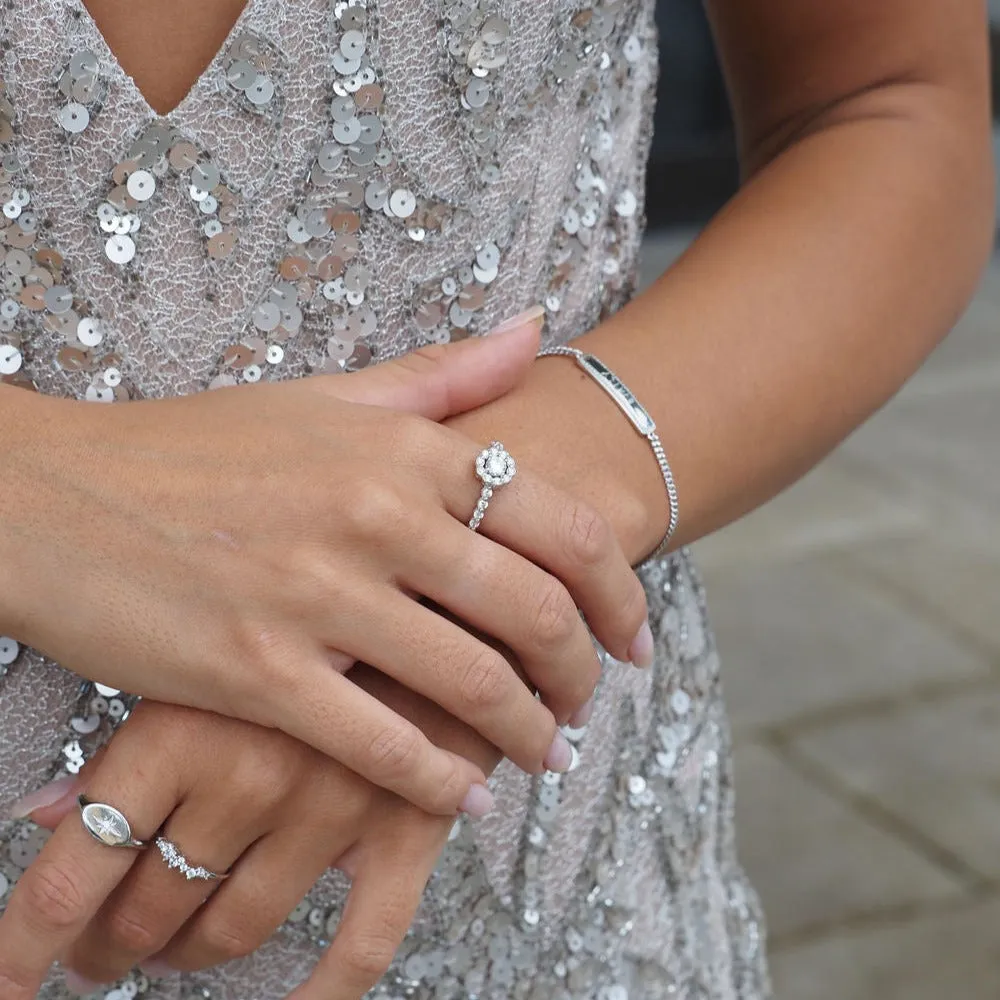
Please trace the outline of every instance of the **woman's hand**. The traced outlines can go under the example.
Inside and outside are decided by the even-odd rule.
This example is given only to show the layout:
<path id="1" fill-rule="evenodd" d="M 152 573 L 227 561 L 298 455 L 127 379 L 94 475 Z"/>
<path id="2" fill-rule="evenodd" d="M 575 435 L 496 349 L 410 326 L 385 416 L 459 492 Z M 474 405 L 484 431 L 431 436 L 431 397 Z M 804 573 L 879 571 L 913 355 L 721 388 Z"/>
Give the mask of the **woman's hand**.
<path id="1" fill-rule="evenodd" d="M 0 926 L 0 990 L 5 1000 L 32 1000 L 55 959 L 70 971 L 69 986 L 88 993 L 155 955 L 157 969 L 197 970 L 248 954 L 268 939 L 326 869 L 337 862 L 353 880 L 349 903 L 332 946 L 309 983 L 298 992 L 302 999 L 358 1000 L 386 970 L 413 917 L 424 886 L 447 839 L 453 820 L 428 815 L 285 734 L 200 711 L 143 701 L 100 757 L 86 766 L 71 794 L 32 817 L 57 830 L 16 888 Z M 160 829 L 195 864 L 232 875 L 224 882 L 189 881 L 166 865 L 155 845 L 141 853 L 96 845 L 80 822 L 75 795 L 85 790 L 90 799 L 114 804 L 130 819 L 140 840 L 150 838 Z"/>
<path id="2" fill-rule="evenodd" d="M 26 443 L 7 458 L 8 520 L 0 542 L 0 593 L 16 595 L 14 634 L 82 675 L 161 701 L 191 705 L 283 730 L 433 813 L 452 814 L 483 775 L 465 761 L 435 748 L 419 730 L 358 689 L 341 674 L 354 660 L 366 661 L 465 720 L 526 771 L 569 766 L 569 748 L 555 727 L 590 698 L 599 668 L 578 605 L 598 638 L 618 659 L 642 659 L 631 647 L 645 622 L 645 595 L 604 520 L 527 469 L 495 496 L 479 535 L 465 527 L 479 492 L 472 468 L 482 443 L 432 422 L 506 392 L 534 358 L 538 332 L 529 325 L 504 336 L 421 353 L 354 375 L 240 387 L 183 398 L 100 408 L 51 398 L 34 400 L 24 422 Z M 543 696 L 542 704 L 492 648 L 416 600 L 424 597 L 512 649 Z M 418 403 L 424 417 L 383 408 L 395 402 Z"/>

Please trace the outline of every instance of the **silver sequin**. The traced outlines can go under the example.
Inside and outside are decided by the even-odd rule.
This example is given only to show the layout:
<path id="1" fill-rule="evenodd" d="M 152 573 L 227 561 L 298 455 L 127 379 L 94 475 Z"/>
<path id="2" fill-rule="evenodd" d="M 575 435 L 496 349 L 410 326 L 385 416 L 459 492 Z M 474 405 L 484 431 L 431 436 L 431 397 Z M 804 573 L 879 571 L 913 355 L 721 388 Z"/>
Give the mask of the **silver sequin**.
<path id="1" fill-rule="evenodd" d="M 65 131 L 76 134 L 84 131 L 90 123 L 90 112 L 82 103 L 71 102 L 60 109 L 58 113 L 59 122 Z"/>
<path id="2" fill-rule="evenodd" d="M 105 251 L 108 257 L 113 263 L 122 265 L 127 264 L 133 260 L 136 254 L 136 245 L 129 235 L 114 235 L 106 242 Z"/>

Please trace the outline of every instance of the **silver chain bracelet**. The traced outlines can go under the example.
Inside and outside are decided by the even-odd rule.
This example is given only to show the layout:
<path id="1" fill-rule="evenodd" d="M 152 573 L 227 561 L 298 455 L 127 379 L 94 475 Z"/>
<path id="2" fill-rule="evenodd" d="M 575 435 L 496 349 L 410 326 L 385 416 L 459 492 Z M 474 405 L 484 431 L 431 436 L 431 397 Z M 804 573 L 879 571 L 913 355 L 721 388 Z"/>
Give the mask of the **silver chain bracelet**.
<path id="1" fill-rule="evenodd" d="M 595 356 L 568 346 L 556 346 L 539 351 L 538 357 L 555 356 L 571 357 L 615 402 L 639 433 L 649 442 L 661 471 L 666 488 L 669 507 L 669 521 L 665 535 L 657 547 L 643 562 L 648 562 L 664 554 L 677 528 L 679 517 L 679 505 L 677 491 L 672 471 L 653 419 L 633 394 L 617 375 Z"/>

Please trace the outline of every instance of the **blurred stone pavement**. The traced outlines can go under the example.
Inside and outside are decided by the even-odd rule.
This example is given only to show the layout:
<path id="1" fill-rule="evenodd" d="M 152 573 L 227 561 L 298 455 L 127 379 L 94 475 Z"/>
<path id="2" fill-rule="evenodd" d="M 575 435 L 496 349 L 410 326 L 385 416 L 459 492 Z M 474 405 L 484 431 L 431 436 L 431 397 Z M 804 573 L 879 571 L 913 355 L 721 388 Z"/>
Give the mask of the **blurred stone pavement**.
<path id="1" fill-rule="evenodd" d="M 902 393 L 809 476 L 763 509 L 694 546 L 704 572 L 737 741 L 738 826 L 742 858 L 768 910 L 775 1000 L 996 1000 L 1000 995 L 1000 262 L 995 262 L 965 318 Z M 684 235 L 651 235 L 643 261 L 648 275 L 658 274 L 687 243 Z"/>

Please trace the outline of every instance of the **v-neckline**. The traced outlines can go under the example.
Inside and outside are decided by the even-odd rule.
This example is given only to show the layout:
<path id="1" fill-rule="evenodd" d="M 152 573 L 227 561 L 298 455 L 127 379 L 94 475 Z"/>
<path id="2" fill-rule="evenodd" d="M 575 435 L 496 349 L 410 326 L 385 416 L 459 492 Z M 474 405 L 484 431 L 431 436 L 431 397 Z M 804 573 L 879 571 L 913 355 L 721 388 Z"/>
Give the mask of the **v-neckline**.
<path id="1" fill-rule="evenodd" d="M 245 30 L 245 25 L 258 0 L 246 0 L 240 14 L 232 25 L 212 59 L 195 79 L 180 101 L 169 111 L 161 113 L 152 107 L 133 76 L 126 71 L 83 0 L 69 0 L 71 8 L 76 11 L 86 30 L 91 35 L 101 63 L 109 66 L 113 75 L 118 78 L 142 107 L 145 114 L 154 119 L 176 120 L 182 117 L 184 112 L 207 82 L 212 79 L 233 43 Z"/>

